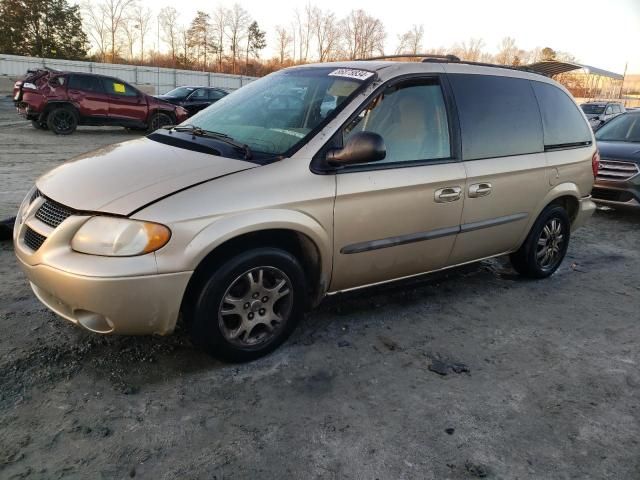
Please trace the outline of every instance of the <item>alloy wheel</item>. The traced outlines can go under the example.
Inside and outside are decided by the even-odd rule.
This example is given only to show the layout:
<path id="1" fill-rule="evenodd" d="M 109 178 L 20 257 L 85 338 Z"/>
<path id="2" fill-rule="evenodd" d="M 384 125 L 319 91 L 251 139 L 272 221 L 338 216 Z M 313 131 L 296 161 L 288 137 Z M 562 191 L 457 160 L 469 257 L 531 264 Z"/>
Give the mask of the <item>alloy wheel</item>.
<path id="1" fill-rule="evenodd" d="M 554 269 L 561 260 L 563 256 L 564 240 L 564 235 L 562 222 L 557 218 L 554 217 L 548 220 L 541 232 L 537 243 L 536 254 L 536 260 L 539 266 L 544 270 Z"/>
<path id="2" fill-rule="evenodd" d="M 220 330 L 227 341 L 237 346 L 245 348 L 251 348 L 264 345 L 276 336 L 285 325 L 291 313 L 293 297 L 292 283 L 287 275 L 276 267 L 260 266 L 252 269 L 237 277 L 231 284 L 223 296 L 218 311 L 218 321 Z"/>

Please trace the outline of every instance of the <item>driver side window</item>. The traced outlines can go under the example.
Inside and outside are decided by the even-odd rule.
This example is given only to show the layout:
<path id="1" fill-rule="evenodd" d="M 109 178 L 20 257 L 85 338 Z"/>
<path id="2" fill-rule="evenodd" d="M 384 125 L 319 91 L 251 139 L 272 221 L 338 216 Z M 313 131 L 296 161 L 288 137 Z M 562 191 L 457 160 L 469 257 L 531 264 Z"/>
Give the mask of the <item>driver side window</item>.
<path id="1" fill-rule="evenodd" d="M 387 154 L 385 159 L 375 163 L 442 159 L 451 157 L 449 131 L 447 113 L 441 88 L 437 79 L 412 80 L 387 88 L 369 103 L 343 130 L 343 145 L 356 132 L 368 131 L 380 134 L 385 142 Z"/>

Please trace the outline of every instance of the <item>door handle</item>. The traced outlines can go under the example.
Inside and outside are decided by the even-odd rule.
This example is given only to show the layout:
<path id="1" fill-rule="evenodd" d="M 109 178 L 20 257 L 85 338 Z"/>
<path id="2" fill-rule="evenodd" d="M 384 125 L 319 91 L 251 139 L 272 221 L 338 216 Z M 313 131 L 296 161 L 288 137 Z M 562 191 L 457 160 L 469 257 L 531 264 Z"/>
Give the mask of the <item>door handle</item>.
<path id="1" fill-rule="evenodd" d="M 439 203 L 443 203 L 455 201 L 460 199 L 462 190 L 458 185 L 454 187 L 446 187 L 435 191 L 434 196 L 435 202 Z"/>
<path id="2" fill-rule="evenodd" d="M 485 196 L 490 194 L 492 190 L 492 185 L 489 183 L 477 183 L 479 184 L 474 184 L 469 187 L 469 198 L 475 198 Z"/>

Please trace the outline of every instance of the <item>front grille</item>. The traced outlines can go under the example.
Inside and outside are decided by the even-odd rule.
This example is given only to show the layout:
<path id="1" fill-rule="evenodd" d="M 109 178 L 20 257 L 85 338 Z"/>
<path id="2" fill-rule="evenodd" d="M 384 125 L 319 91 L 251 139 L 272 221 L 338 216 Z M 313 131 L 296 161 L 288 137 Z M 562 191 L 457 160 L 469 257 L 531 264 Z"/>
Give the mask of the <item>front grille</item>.
<path id="1" fill-rule="evenodd" d="M 616 181 L 626 181 L 640 172 L 638 165 L 632 162 L 631 162 L 604 159 L 600 160 L 597 176 L 597 180 Z"/>
<path id="2" fill-rule="evenodd" d="M 69 208 L 47 199 L 37 211 L 35 217 L 53 228 L 55 228 L 67 218 L 75 213 Z"/>
<path id="3" fill-rule="evenodd" d="M 631 193 L 624 191 L 615 190 L 602 188 L 594 187 L 592 191 L 592 197 L 595 199 L 610 201 L 621 202 L 626 202 L 630 201 L 634 197 Z"/>
<path id="4" fill-rule="evenodd" d="M 46 237 L 36 232 L 29 227 L 26 228 L 24 239 L 25 244 L 34 251 L 36 251 L 39 249 L 46 239 Z"/>

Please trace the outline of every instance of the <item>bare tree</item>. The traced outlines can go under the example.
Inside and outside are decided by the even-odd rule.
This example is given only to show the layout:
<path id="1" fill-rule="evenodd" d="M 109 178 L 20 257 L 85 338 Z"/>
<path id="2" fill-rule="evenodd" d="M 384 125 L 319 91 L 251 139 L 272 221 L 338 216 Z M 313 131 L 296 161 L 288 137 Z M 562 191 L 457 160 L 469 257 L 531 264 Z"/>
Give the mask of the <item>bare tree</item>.
<path id="1" fill-rule="evenodd" d="M 413 25 L 411 29 L 401 35 L 398 36 L 399 44 L 396 50 L 396 54 L 417 54 L 423 50 L 422 44 L 424 36 L 424 25 Z"/>
<path id="2" fill-rule="evenodd" d="M 145 39 L 149 32 L 151 26 L 152 12 L 150 8 L 137 5 L 133 12 L 132 17 L 135 22 L 134 27 L 139 31 L 140 51 L 140 58 L 141 62 L 144 61 L 144 53 Z"/>
<path id="3" fill-rule="evenodd" d="M 511 37 L 504 37 L 501 41 L 499 45 L 499 50 L 495 58 L 496 63 L 504 65 L 513 65 L 515 60 L 518 55 L 519 49 L 517 48 L 515 39 Z"/>
<path id="4" fill-rule="evenodd" d="M 480 38 L 471 38 L 467 41 L 463 41 L 461 44 L 454 46 L 453 52 L 459 57 L 464 60 L 477 62 L 481 60 L 482 50 L 485 45 L 484 40 Z"/>
<path id="5" fill-rule="evenodd" d="M 179 30 L 178 19 L 179 15 L 177 11 L 174 7 L 166 7 L 160 10 L 158 19 L 164 36 L 164 40 L 170 48 L 172 59 L 174 66 L 176 62 L 176 53 L 178 48 L 179 34 Z"/>
<path id="6" fill-rule="evenodd" d="M 367 14 L 364 10 L 352 10 L 348 16 L 342 23 L 346 41 L 347 53 L 350 59 L 365 58 L 369 57 L 375 54 L 384 54 L 384 42 L 386 35 L 384 26 L 380 20 Z"/>
<path id="7" fill-rule="evenodd" d="M 134 46 L 138 39 L 139 35 L 139 29 L 137 23 L 133 17 L 127 17 L 123 23 L 123 30 L 127 46 L 128 61 L 133 61 L 134 57 Z"/>
<path id="8" fill-rule="evenodd" d="M 213 35 L 215 36 L 217 47 L 217 55 L 218 69 L 222 71 L 222 64 L 224 53 L 224 43 L 229 14 L 229 10 L 223 6 L 219 5 L 213 13 L 213 23 L 212 21 Z"/>
<path id="9" fill-rule="evenodd" d="M 330 11 L 322 12 L 319 8 L 315 7 L 312 11 L 312 28 L 315 38 L 318 50 L 319 61 L 322 62 L 335 58 L 340 46 L 341 34 L 338 21 L 334 13 Z"/>
<path id="10" fill-rule="evenodd" d="M 102 14 L 100 9 L 94 9 L 92 5 L 87 0 L 82 7 L 85 26 L 90 37 L 98 50 L 101 61 L 105 62 L 108 49 L 109 36 L 106 17 Z"/>
<path id="11" fill-rule="evenodd" d="M 312 37 L 314 10 L 309 2 L 302 13 L 297 8 L 294 12 L 294 19 L 293 23 L 298 50 L 298 60 L 301 64 L 307 61 L 309 53 L 310 44 Z"/>
<path id="12" fill-rule="evenodd" d="M 178 39 L 177 44 L 179 53 L 178 55 L 180 62 L 184 65 L 190 64 L 190 45 L 189 30 L 184 26 L 180 26 L 178 29 Z"/>
<path id="13" fill-rule="evenodd" d="M 104 42 L 104 54 L 109 47 L 112 62 L 116 61 L 119 45 L 117 41 L 119 35 L 123 30 L 124 24 L 126 20 L 128 11 L 135 6 L 135 0 L 102 0 L 98 3 L 88 1 L 85 5 L 85 10 L 88 14 L 90 18 L 93 17 L 92 26 L 98 30 L 103 31 L 106 38 L 106 42 Z"/>
<path id="14" fill-rule="evenodd" d="M 276 26 L 276 43 L 280 64 L 283 65 L 285 60 L 289 55 L 290 46 L 292 42 L 292 37 L 284 26 Z"/>
<path id="15" fill-rule="evenodd" d="M 229 42 L 229 46 L 232 60 L 232 73 L 236 74 L 236 66 L 239 55 L 242 42 L 246 36 L 250 18 L 246 10 L 237 3 L 236 2 L 230 10 L 227 19 L 226 36 Z"/>

